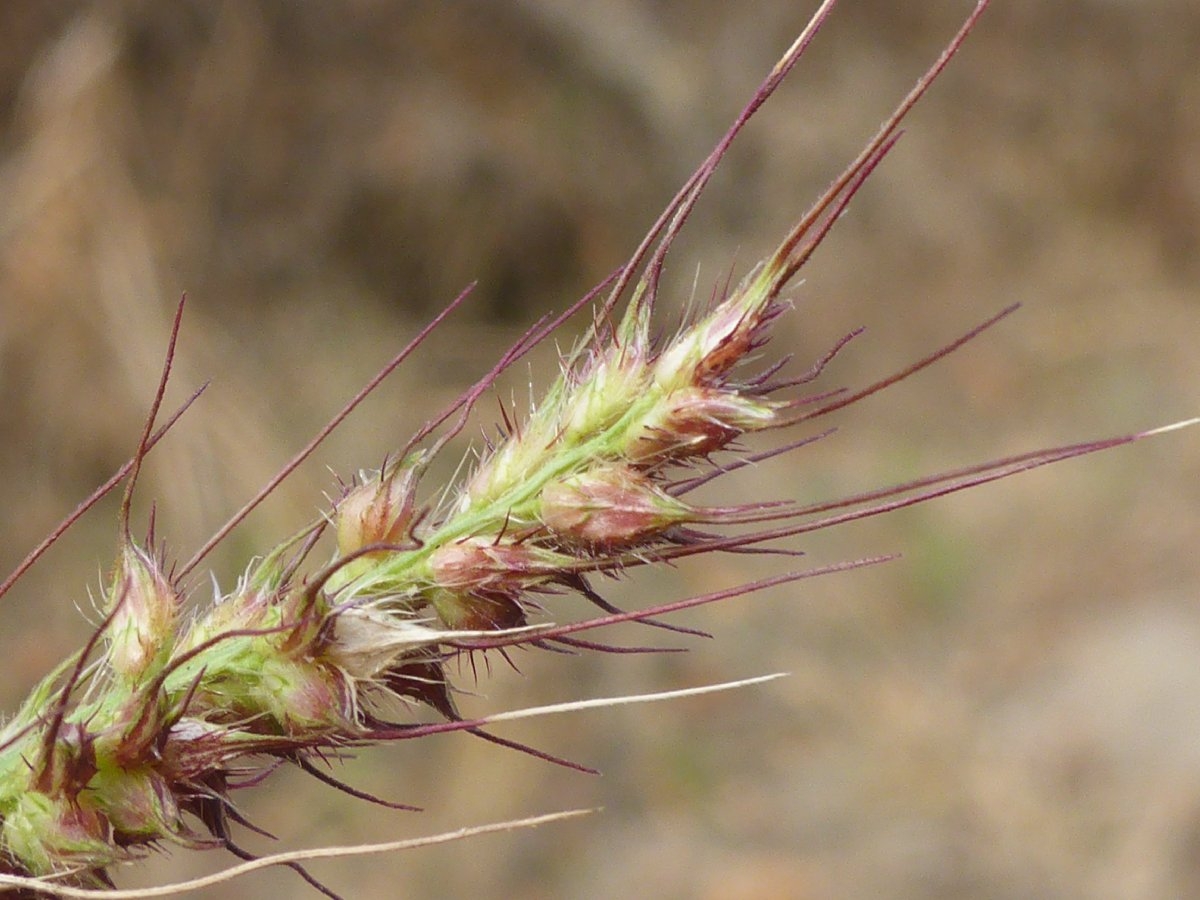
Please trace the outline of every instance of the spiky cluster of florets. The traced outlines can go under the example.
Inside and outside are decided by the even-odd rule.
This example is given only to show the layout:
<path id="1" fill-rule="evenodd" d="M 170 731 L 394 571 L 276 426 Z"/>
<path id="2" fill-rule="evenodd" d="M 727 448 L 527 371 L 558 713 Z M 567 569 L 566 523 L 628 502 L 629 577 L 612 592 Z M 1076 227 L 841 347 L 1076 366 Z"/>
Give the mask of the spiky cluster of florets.
<path id="1" fill-rule="evenodd" d="M 517 626 L 525 621 L 522 599 L 530 592 L 555 583 L 576 583 L 587 572 L 623 567 L 635 547 L 641 559 L 653 558 L 654 548 L 694 540 L 689 523 L 734 519 L 752 510 L 710 510 L 688 504 L 668 479 L 679 466 L 707 458 L 749 431 L 777 426 L 788 403 L 768 398 L 764 380 L 734 382 L 730 376 L 734 364 L 760 343 L 778 305 L 752 280 L 661 349 L 652 345 L 647 304 L 636 304 L 612 332 L 601 330 L 567 361 L 562 376 L 535 411 L 487 454 L 441 515 L 413 515 L 415 479 L 397 467 L 353 490 L 338 506 L 334 514 L 343 555 L 364 554 L 329 580 L 339 594 L 360 603 L 367 596 L 392 608 L 433 609 L 444 627 L 473 629 Z M 385 544 L 406 545 L 392 550 L 370 549 Z"/>
<path id="2" fill-rule="evenodd" d="M 799 379 L 776 381 L 781 364 L 751 373 L 742 366 L 765 342 L 771 323 L 787 304 L 780 294 L 896 138 L 896 125 L 941 69 L 985 3 L 887 124 L 764 264 L 666 340 L 651 334 L 652 309 L 666 252 L 735 134 L 800 56 L 833 3 L 828 0 L 719 146 L 685 187 L 614 282 L 587 335 L 565 359 L 556 384 L 518 425 L 514 417 L 464 481 L 430 504 L 419 491 L 429 462 L 497 373 L 553 329 L 537 328 L 449 413 L 463 416 L 430 447 L 428 431 L 381 469 L 344 489 L 326 518 L 251 566 L 235 587 L 193 613 L 185 613 L 186 590 L 152 549 L 129 538 L 127 493 L 120 550 L 101 603 L 102 619 L 87 647 L 44 680 L 0 732 L 0 874 L 82 885 L 108 885 L 108 867 L 163 844 L 236 849 L 227 825 L 240 819 L 227 798 L 231 787 L 253 783 L 280 761 L 294 763 L 328 781 L 310 763 L 342 748 L 415 736 L 435 728 L 384 719 L 396 699 L 429 705 L 447 717 L 446 727 L 478 731 L 479 722 L 459 721 L 445 675 L 453 657 L 518 644 L 598 647 L 569 635 L 619 619 L 638 619 L 755 589 L 767 582 L 624 614 L 596 594 L 588 577 L 710 550 L 739 548 L 878 512 L 1131 438 L 1037 453 L 808 508 L 773 502 L 714 509 L 687 500 L 694 489 L 742 462 L 728 456 L 744 435 L 811 419 L 886 386 L 957 345 L 854 394 L 786 395 L 819 375 L 833 351 Z M 610 614 L 578 625 L 553 627 L 539 617 L 546 594 L 577 592 Z M 328 524 L 337 546 L 327 566 L 303 576 L 299 568 Z M 153 443 L 148 425 L 133 468 Z M 721 526 L 774 523 L 733 534 Z M 616 317 L 617 303 L 631 294 L 626 313 Z"/>
<path id="3" fill-rule="evenodd" d="M 323 573 L 299 580 L 287 545 L 256 564 L 235 588 L 189 621 L 183 618 L 183 592 L 153 553 L 126 539 L 102 601 L 95 660 L 49 679 L 5 728 L 0 745 L 0 842 L 10 871 L 40 875 L 80 870 L 99 883 L 104 868 L 153 842 L 208 845 L 184 817 L 190 813 L 222 840 L 228 810 L 223 799 L 233 767 L 251 754 L 290 758 L 383 737 L 397 729 L 372 713 L 382 693 L 422 700 L 454 715 L 442 665 L 460 642 L 499 633 L 510 639 L 543 640 L 527 626 L 535 592 L 573 587 L 595 597 L 584 576 L 654 559 L 663 548 L 706 541 L 686 525 L 749 518 L 759 509 L 706 509 L 685 503 L 667 477 L 681 464 L 708 458 L 747 431 L 776 426 L 789 403 L 768 399 L 765 381 L 733 381 L 733 367 L 762 341 L 779 304 L 757 275 L 662 347 L 653 346 L 648 303 L 635 303 L 615 329 L 599 327 L 569 360 L 545 402 L 485 456 L 453 498 L 437 510 L 422 506 L 416 495 L 425 456 L 414 452 L 347 489 L 330 511 L 337 553 Z"/>

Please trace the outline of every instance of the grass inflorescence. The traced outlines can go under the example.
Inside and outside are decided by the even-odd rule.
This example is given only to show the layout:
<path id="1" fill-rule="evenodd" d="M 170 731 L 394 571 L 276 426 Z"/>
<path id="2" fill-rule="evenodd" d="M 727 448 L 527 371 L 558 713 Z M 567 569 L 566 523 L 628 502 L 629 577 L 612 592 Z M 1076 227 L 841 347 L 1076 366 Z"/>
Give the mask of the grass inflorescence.
<path id="1" fill-rule="evenodd" d="M 466 721 L 458 712 L 449 675 L 460 661 L 505 654 L 511 647 L 628 652 L 588 633 L 626 620 L 683 632 L 669 614 L 779 584 L 882 561 L 878 556 L 792 572 L 700 595 L 625 611 L 611 604 L 594 585 L 601 578 L 709 552 L 788 551 L 781 539 L 873 516 L 1045 464 L 1137 440 L 1149 432 L 1031 452 L 813 505 L 771 497 L 732 506 L 707 506 L 693 499 L 699 489 L 728 472 L 819 439 L 830 431 L 809 428 L 754 456 L 741 443 L 748 434 L 796 429 L 894 384 L 947 355 L 1013 311 L 1006 309 L 896 373 L 854 390 L 824 385 L 825 366 L 854 341 L 850 333 L 798 377 L 783 377 L 785 358 L 765 355 L 773 323 L 789 310 L 788 287 L 899 136 L 899 124 L 956 52 L 988 3 L 983 2 L 882 128 L 765 260 L 667 334 L 654 315 L 667 253 L 734 138 L 799 60 L 834 4 L 824 3 L 711 154 L 681 190 L 625 266 L 561 316 L 535 325 L 476 384 L 381 466 L 341 486 L 326 515 L 250 563 L 234 586 L 199 604 L 187 580 L 210 550 L 463 300 L 465 293 L 410 344 L 240 513 L 189 561 L 177 566 L 165 559 L 151 526 L 140 540 L 130 526 L 130 502 L 141 462 L 175 420 L 155 430 L 169 363 L 134 459 L 79 510 L 126 479 L 117 557 L 97 606 L 101 619 L 87 645 L 44 678 L 0 732 L 0 877 L 29 894 L 111 888 L 110 870 L 155 848 L 224 849 L 246 858 L 232 831 L 245 823 L 230 798 L 286 762 L 351 793 L 327 772 L 326 763 L 351 748 L 462 729 L 517 748 L 484 730 L 512 713 Z M 583 308 L 593 316 L 584 337 L 561 356 L 560 375 L 525 415 L 508 411 L 463 478 L 447 486 L 426 483 L 430 466 L 504 372 Z M 561 594 L 580 594 L 600 612 L 571 625 L 554 625 L 552 608 Z M 443 719 L 434 725 L 396 716 L 408 704 L 431 708 Z M 324 563 L 312 563 L 324 533 L 332 533 L 333 552 Z M 292 857 L 279 859 L 326 892 Z"/>

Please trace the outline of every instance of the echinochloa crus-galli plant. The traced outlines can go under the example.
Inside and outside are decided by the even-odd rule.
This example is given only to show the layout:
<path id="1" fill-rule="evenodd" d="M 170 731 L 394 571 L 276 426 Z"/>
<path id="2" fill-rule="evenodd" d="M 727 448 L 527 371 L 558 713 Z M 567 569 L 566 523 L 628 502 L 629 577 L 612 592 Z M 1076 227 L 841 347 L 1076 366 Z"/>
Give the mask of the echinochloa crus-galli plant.
<path id="1" fill-rule="evenodd" d="M 343 791 L 327 764 L 352 749 L 460 729 L 565 764 L 484 730 L 507 718 L 667 695 L 578 702 L 467 721 L 457 713 L 451 675 L 516 647 L 623 652 L 590 633 L 629 620 L 674 630 L 670 613 L 785 583 L 882 561 L 877 556 L 801 570 L 692 597 L 623 612 L 596 591 L 596 579 L 704 553 L 789 549 L 777 541 L 903 507 L 1030 469 L 1140 439 L 1149 432 L 1031 452 L 809 506 L 776 499 L 713 508 L 695 499 L 700 488 L 734 469 L 794 449 L 829 432 L 812 426 L 753 456 L 739 441 L 746 434 L 799 429 L 933 364 L 1011 312 L 1009 308 L 905 368 L 867 386 L 845 391 L 818 383 L 828 362 L 853 339 L 849 334 L 799 378 L 781 377 L 785 358 L 761 362 L 774 320 L 788 310 L 788 286 L 897 139 L 901 121 L 948 63 L 988 4 L 982 0 L 940 57 L 861 152 L 764 261 L 666 336 L 653 321 L 668 250 L 735 137 L 791 70 L 835 5 L 826 0 L 707 159 L 683 187 L 624 267 L 559 317 L 536 325 L 476 384 L 375 471 L 342 486 L 326 515 L 251 563 L 237 582 L 207 602 L 193 599 L 198 568 L 212 548 L 465 299 L 458 298 L 387 365 L 271 483 L 187 562 L 172 565 L 156 546 L 153 527 L 138 541 L 130 524 L 130 501 L 141 462 L 184 410 L 156 425 L 180 320 L 177 316 L 163 379 L 133 459 L 40 546 L 0 588 L 3 593 L 78 516 L 124 480 L 117 557 L 97 605 L 100 619 L 86 645 L 44 678 L 0 731 L 0 890 L 28 897 L 114 895 L 111 871 L 158 848 L 225 849 L 247 861 L 223 877 L 263 864 L 291 865 L 319 891 L 336 896 L 300 866 L 321 851 L 250 860 L 233 833 L 246 823 L 232 802 L 235 790 L 256 785 L 281 764 L 291 764 Z M 562 357 L 559 377 L 524 416 L 511 413 L 459 482 L 428 485 L 425 473 L 499 376 L 574 314 L 587 309 L 593 318 L 584 336 Z M 554 624 L 554 604 L 565 593 L 585 597 L 601 613 L 571 625 Z M 396 720 L 406 704 L 435 710 L 440 722 Z M 696 692 L 748 684 L 698 686 Z"/>

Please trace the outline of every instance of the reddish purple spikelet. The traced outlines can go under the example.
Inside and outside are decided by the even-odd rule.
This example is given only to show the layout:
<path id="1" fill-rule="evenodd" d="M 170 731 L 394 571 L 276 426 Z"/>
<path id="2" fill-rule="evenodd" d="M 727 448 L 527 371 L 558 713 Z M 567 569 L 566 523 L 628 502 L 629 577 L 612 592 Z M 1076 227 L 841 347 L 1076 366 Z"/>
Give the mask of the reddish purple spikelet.
<path id="1" fill-rule="evenodd" d="M 728 446 L 743 434 L 777 425 L 780 404 L 733 390 L 700 386 L 689 386 L 676 390 L 644 423 L 644 431 L 630 448 L 629 457 L 632 463 L 642 466 L 654 466 L 664 462 L 677 462 L 706 457 Z"/>
<path id="2" fill-rule="evenodd" d="M 668 495 L 645 474 L 629 466 L 611 465 L 596 468 L 547 483 L 540 493 L 540 519 L 554 538 L 562 542 L 600 551 L 622 549 L 636 545 L 692 518 L 693 512 L 689 506 Z"/>
<path id="3" fill-rule="evenodd" d="M 433 609 L 446 627 L 457 630 L 507 630 L 525 625 L 526 617 L 520 598 L 525 594 L 556 580 L 563 568 L 573 562 L 572 558 L 531 543 L 515 543 L 500 537 L 493 539 L 478 537 L 447 544 L 433 551 L 428 564 L 432 585 L 429 594 Z"/>
<path id="4" fill-rule="evenodd" d="M 104 611 L 112 616 L 106 636 L 109 646 L 108 661 L 113 670 L 123 678 L 132 680 L 161 665 L 169 656 L 174 644 L 183 597 L 153 555 L 127 540 L 124 544 L 112 580 Z"/>
<path id="5" fill-rule="evenodd" d="M 414 461 L 408 464 L 387 466 L 381 474 L 352 488 L 337 503 L 333 513 L 338 553 L 345 556 L 374 544 L 397 545 L 404 543 L 414 522 L 416 507 L 416 490 L 420 474 Z"/>

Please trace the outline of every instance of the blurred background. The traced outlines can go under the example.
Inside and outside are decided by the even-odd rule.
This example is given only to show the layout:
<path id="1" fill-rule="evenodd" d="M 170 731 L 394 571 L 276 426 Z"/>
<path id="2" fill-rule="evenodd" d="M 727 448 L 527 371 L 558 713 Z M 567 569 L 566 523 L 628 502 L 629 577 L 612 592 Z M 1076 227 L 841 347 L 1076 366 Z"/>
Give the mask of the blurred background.
<path id="1" fill-rule="evenodd" d="M 287 3 L 16 0 L 0 5 L 0 501 L 4 514 L 3 573 L 131 453 L 158 374 L 175 303 L 189 294 L 171 401 L 211 378 L 211 388 L 152 457 L 140 489 L 139 521 L 155 506 L 158 532 L 173 555 L 185 559 L 435 312 L 475 280 L 470 302 L 210 560 L 221 584 L 318 512 L 338 475 L 373 466 L 482 371 L 539 315 L 569 304 L 618 265 L 802 27 L 816 3 L 641 0 Z M 339 774 L 361 789 L 428 809 L 419 815 L 375 809 L 286 771 L 241 799 L 246 814 L 281 841 L 244 840 L 257 851 L 406 837 L 567 807 L 604 807 L 589 819 L 400 855 L 311 866 L 345 897 L 983 898 L 1200 896 L 1200 449 L 1187 431 L 1037 472 L 878 520 L 804 538 L 805 565 L 896 551 L 902 560 L 701 609 L 680 620 L 715 633 L 683 654 L 645 658 L 520 656 L 518 673 L 499 663 L 462 700 L 467 713 L 790 671 L 791 678 L 739 693 L 512 725 L 497 732 L 604 770 L 602 779 L 567 772 L 462 735 L 363 752 Z M 1151 427 L 1200 413 L 1200 7 L 1189 0 L 1011 0 L 991 10 L 811 265 L 767 354 L 795 353 L 798 372 L 856 325 L 868 330 L 825 374 L 825 386 L 862 385 L 930 351 L 1016 299 L 1023 311 L 935 368 L 837 415 L 837 435 L 726 481 L 708 499 L 827 498 L 1013 452 Z M 847 0 L 787 84 L 737 143 L 674 252 L 661 312 L 669 325 L 688 299 L 761 258 L 867 138 L 954 31 L 970 3 Z M 13 710 L 36 679 L 87 637 L 86 611 L 114 553 L 115 503 L 81 523 L 2 600 L 3 709 Z M 786 569 L 786 561 L 725 556 L 633 576 L 609 590 L 613 602 L 636 607 Z M 217 869 L 227 857 L 179 852 L 117 875 L 120 886 L 148 885 Z M 295 874 L 273 870 L 198 897 L 308 896 Z M 550 381 L 554 349 L 546 346 L 504 391 Z M 448 478 L 466 440 L 445 457 Z"/>

